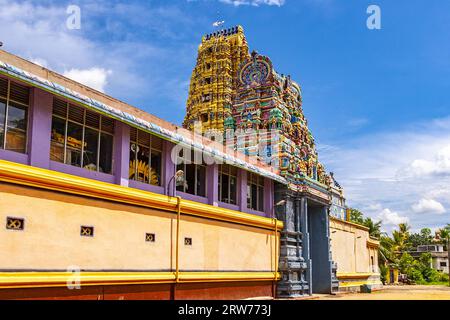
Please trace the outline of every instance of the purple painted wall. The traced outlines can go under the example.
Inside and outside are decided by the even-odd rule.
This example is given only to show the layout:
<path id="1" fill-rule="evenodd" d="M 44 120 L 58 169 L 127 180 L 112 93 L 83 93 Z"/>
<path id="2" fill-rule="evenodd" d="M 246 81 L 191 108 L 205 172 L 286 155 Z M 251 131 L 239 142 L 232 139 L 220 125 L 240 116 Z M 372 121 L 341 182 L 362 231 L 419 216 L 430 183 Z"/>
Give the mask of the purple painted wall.
<path id="1" fill-rule="evenodd" d="M 174 144 L 168 141 L 164 141 L 163 148 L 163 175 L 162 173 L 163 179 L 163 184 L 166 196 L 167 195 L 173 195 L 174 185 L 174 179 L 172 179 L 176 171 L 174 170 L 176 170 L 174 162 L 172 162 L 171 157 L 172 148 L 174 147 Z"/>
<path id="2" fill-rule="evenodd" d="M 129 186 L 129 167 L 130 134 L 130 127 L 127 125 L 118 121 L 115 121 L 114 148 L 114 158 L 113 167 L 115 179 L 115 183 L 122 186 Z"/>
<path id="3" fill-rule="evenodd" d="M 24 154 L 7 150 L 0 149 L 0 159 L 17 163 L 26 164 L 30 163 L 29 162 L 29 158 L 27 154 Z"/>
<path id="4" fill-rule="evenodd" d="M 219 202 L 218 188 L 219 174 L 219 168 L 218 164 L 207 165 L 206 175 L 207 175 L 206 181 L 207 179 L 206 191 L 208 200 L 208 204 L 215 206 L 218 206 Z"/>
<path id="5" fill-rule="evenodd" d="M 105 182 L 115 184 L 115 179 L 114 175 L 106 174 L 105 173 L 88 170 L 83 168 L 70 165 L 54 161 L 50 161 L 50 170 L 58 171 L 61 172 L 82 177 L 86 178 Z"/>
<path id="6" fill-rule="evenodd" d="M 31 91 L 28 139 L 28 155 L 0 149 L 0 159 L 34 166 L 101 181 L 162 194 L 168 194 L 173 195 L 174 183 L 173 177 L 177 169 L 171 158 L 172 149 L 175 145 L 168 141 L 164 141 L 163 146 L 162 186 L 154 186 L 134 181 L 129 181 L 129 159 L 130 137 L 130 127 L 116 120 L 115 126 L 113 164 L 113 175 L 88 170 L 50 160 L 50 145 L 53 97 L 51 94 L 34 87 Z M 219 174 L 219 164 L 207 165 L 206 192 L 206 198 L 180 192 L 175 193 L 185 199 L 262 216 L 272 217 L 274 210 L 274 183 L 269 179 L 265 179 L 264 190 L 264 212 L 259 212 L 247 208 L 247 170 L 238 169 L 237 194 L 237 205 L 233 205 L 219 202 L 218 186 Z"/>
<path id="7" fill-rule="evenodd" d="M 50 141 L 52 122 L 52 112 L 53 98 L 52 94 L 36 88 L 31 91 L 31 100 L 30 125 L 29 138 L 29 165 L 46 169 L 50 168 Z"/>
<path id="8" fill-rule="evenodd" d="M 128 186 L 132 188 L 138 189 L 155 193 L 161 194 L 165 194 L 165 192 L 164 187 L 160 186 L 157 186 L 146 183 L 141 182 L 132 180 L 129 180 L 129 182 Z"/>
<path id="9" fill-rule="evenodd" d="M 218 206 L 224 208 L 237 211 L 240 211 L 240 207 L 239 205 L 235 205 L 222 202 L 221 203 L 220 201 Z"/>
<path id="10" fill-rule="evenodd" d="M 264 178 L 264 211 L 266 215 L 266 217 L 274 217 L 274 184 L 272 180 L 266 178 L 265 180 Z"/>
<path id="11" fill-rule="evenodd" d="M 240 211 L 245 212 L 247 212 L 247 171 L 245 170 L 240 169 L 238 172 L 238 202 Z"/>

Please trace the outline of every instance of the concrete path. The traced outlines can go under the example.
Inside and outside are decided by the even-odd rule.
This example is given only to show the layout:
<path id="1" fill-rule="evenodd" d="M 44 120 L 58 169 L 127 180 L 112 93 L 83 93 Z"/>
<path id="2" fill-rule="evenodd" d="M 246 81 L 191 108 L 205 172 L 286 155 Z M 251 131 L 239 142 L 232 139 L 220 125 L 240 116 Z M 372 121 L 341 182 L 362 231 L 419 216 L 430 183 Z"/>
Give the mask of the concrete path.
<path id="1" fill-rule="evenodd" d="M 446 286 L 432 286 L 412 285 L 408 286 L 406 285 L 402 286 L 384 286 L 384 290 L 376 291 L 370 294 L 356 293 L 350 293 L 334 295 L 320 295 L 316 297 L 316 299 L 323 300 L 450 300 L 450 287 Z"/>

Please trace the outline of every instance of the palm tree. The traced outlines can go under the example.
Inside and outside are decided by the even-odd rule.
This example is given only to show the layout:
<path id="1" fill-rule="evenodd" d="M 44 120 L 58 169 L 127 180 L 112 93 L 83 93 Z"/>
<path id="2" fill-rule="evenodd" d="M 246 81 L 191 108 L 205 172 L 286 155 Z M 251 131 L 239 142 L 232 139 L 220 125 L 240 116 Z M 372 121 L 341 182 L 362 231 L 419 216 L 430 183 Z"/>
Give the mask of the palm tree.
<path id="1" fill-rule="evenodd" d="M 363 213 L 356 209 L 352 208 L 350 208 L 350 221 L 363 225 L 364 224 L 364 220 Z"/>
<path id="2" fill-rule="evenodd" d="M 379 255 L 379 259 L 380 263 L 384 264 L 389 263 L 395 263 L 397 259 L 393 249 L 394 247 L 394 243 L 393 239 L 389 237 L 386 233 L 383 233 L 380 237 Z"/>
<path id="3" fill-rule="evenodd" d="M 407 250 L 409 246 L 408 240 L 409 236 L 409 229 L 410 229 L 409 225 L 405 223 L 401 223 L 400 225 L 399 223 L 399 231 L 395 230 L 392 232 L 393 240 L 393 246 L 392 248 L 396 253 L 401 255 L 401 253 Z"/>
<path id="4" fill-rule="evenodd" d="M 399 226 L 399 231 L 404 234 L 406 235 L 407 234 L 409 235 L 410 226 L 406 223 L 401 223 L 397 226 Z"/>
<path id="5" fill-rule="evenodd" d="M 364 221 L 364 225 L 369 228 L 369 234 L 370 236 L 375 238 L 380 239 L 381 233 L 381 226 L 382 222 L 381 220 L 375 223 L 372 219 L 368 217 Z"/>

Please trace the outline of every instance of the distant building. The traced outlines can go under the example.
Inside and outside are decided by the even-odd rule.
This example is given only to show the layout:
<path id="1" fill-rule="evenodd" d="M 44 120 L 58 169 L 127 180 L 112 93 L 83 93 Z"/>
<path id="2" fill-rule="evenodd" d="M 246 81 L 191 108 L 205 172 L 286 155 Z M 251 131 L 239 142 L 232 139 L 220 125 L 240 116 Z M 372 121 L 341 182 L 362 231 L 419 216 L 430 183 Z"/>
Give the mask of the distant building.
<path id="1" fill-rule="evenodd" d="M 330 216 L 343 220 L 348 220 L 346 213 L 347 212 L 346 207 L 346 200 L 344 196 L 344 191 L 340 184 L 336 181 L 332 172 L 331 171 L 330 176 L 332 180 L 330 185 L 331 197 Z"/>
<path id="2" fill-rule="evenodd" d="M 416 251 L 409 252 L 415 258 L 419 257 L 423 253 L 430 253 L 432 258 L 431 268 L 449 274 L 448 256 L 448 252 L 444 250 L 444 246 L 440 244 L 433 244 L 431 245 L 422 245 L 418 246 Z"/>

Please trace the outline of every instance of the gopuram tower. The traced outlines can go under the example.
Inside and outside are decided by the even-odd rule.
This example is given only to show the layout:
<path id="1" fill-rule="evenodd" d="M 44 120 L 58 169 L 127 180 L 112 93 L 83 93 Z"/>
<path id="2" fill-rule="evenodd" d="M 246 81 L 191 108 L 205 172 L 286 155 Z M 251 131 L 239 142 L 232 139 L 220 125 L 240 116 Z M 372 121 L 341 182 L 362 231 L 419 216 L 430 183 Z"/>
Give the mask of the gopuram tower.
<path id="1" fill-rule="evenodd" d="M 231 107 L 233 97 L 237 83 L 237 72 L 241 62 L 249 57 L 249 52 L 243 29 L 240 25 L 229 29 L 223 30 L 204 36 L 198 50 L 197 62 L 191 77 L 186 114 L 183 124 L 185 128 L 192 129 L 195 121 L 201 121 L 203 131 L 211 129 L 223 130 L 224 116 L 224 108 Z"/>
<path id="2" fill-rule="evenodd" d="M 278 297 L 296 297 L 316 293 L 330 293 L 337 290 L 336 265 L 331 261 L 329 225 L 329 215 L 332 204 L 332 192 L 336 193 L 334 181 L 319 161 L 314 140 L 303 112 L 301 87 L 288 76 L 276 72 L 270 59 L 253 51 L 250 55 L 242 27 L 239 26 L 204 36 L 198 52 L 197 63 L 192 74 L 184 123 L 184 127 L 192 130 L 196 122 L 201 122 L 203 133 L 214 131 L 224 137 L 228 146 L 244 153 L 249 156 L 253 156 L 271 165 L 276 165 L 280 176 L 285 179 L 285 184 L 275 184 L 275 213 L 265 213 L 284 221 L 285 228 L 281 233 L 279 270 L 282 274 L 282 279 L 277 286 Z"/>

